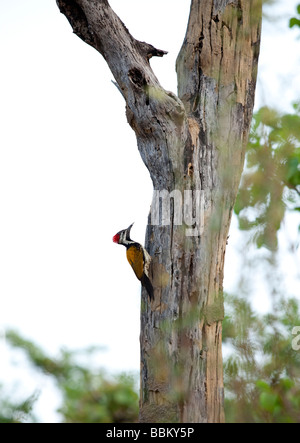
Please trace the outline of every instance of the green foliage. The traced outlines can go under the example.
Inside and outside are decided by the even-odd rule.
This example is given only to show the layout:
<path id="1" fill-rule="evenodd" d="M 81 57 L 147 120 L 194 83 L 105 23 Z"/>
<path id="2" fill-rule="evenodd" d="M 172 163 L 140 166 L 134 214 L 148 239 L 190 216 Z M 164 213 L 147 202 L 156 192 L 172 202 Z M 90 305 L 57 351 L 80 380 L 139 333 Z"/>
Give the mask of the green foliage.
<path id="1" fill-rule="evenodd" d="M 71 381 L 67 380 L 60 385 L 64 398 L 63 405 L 59 411 L 63 416 L 66 423 L 132 423 L 137 421 L 138 415 L 138 396 L 135 390 L 135 383 L 132 377 L 121 375 L 112 379 L 106 378 L 104 374 L 99 374 L 95 375 L 85 371 L 80 377 Z"/>
<path id="2" fill-rule="evenodd" d="M 294 17 L 290 19 L 290 22 L 289 25 L 291 29 L 293 27 L 296 26 L 300 27 L 300 3 L 297 7 L 297 12 L 299 17 Z"/>
<path id="3" fill-rule="evenodd" d="M 271 313 L 262 317 L 254 312 L 249 301 L 231 296 L 226 296 L 227 314 L 224 324 L 223 340 L 227 346 L 228 354 L 224 362 L 226 398 L 225 404 L 227 421 L 231 423 L 300 423 L 300 353 L 292 349 L 292 330 L 295 325 L 300 325 L 300 313 L 298 301 L 279 299 Z"/>
<path id="4" fill-rule="evenodd" d="M 255 241 L 258 248 L 265 247 L 275 252 L 278 245 L 277 235 L 287 210 L 298 210 L 300 205 L 300 104 L 294 104 L 294 113 L 281 115 L 276 111 L 266 107 L 261 108 L 254 116 L 249 142 L 246 163 L 246 170 L 243 176 L 234 212 L 238 215 L 240 229 L 253 232 Z"/>
<path id="5" fill-rule="evenodd" d="M 37 399 L 37 394 L 34 394 L 27 399 L 22 401 L 17 402 L 17 401 L 14 402 L 4 394 L 4 390 L 2 386 L 0 386 L 0 424 L 14 424 L 21 423 L 34 422 L 35 418 L 32 412 L 34 404 Z"/>
<path id="6" fill-rule="evenodd" d="M 8 331 L 6 335 L 7 341 L 12 347 L 23 350 L 35 370 L 42 371 L 45 375 L 50 376 L 54 379 L 63 398 L 62 405 L 59 410 L 65 423 L 131 423 L 137 421 L 138 413 L 138 396 L 136 389 L 134 377 L 122 374 L 110 378 L 102 371 L 90 369 L 94 366 L 90 360 L 98 352 L 99 348 L 91 348 L 83 351 L 73 352 L 62 350 L 59 356 L 55 359 L 50 357 L 42 350 L 32 342 L 24 339 L 14 331 Z M 10 414 L 13 421 L 17 416 L 19 421 L 24 422 L 22 414 Z M 30 404 L 31 408 L 37 397 L 32 397 Z M 84 360 L 85 364 L 77 362 Z M 21 413 L 25 407 L 21 408 Z"/>
<path id="7" fill-rule="evenodd" d="M 227 421 L 235 423 L 300 423 L 300 352 L 293 350 L 292 344 L 293 338 L 292 331 L 295 326 L 300 326 L 300 318 L 299 301 L 279 294 L 274 282 L 269 281 L 273 306 L 269 315 L 261 315 L 254 311 L 251 304 L 251 297 L 244 283 L 253 278 L 251 271 L 252 263 L 250 269 L 241 269 L 241 273 L 248 274 L 242 278 L 241 292 L 246 292 L 246 297 L 242 295 L 238 297 L 226 296 L 226 312 L 223 337 L 227 356 L 224 361 L 226 398 L 225 403 Z M 246 158 L 246 168 L 241 184 L 235 208 L 241 230 L 252 232 L 255 244 L 258 248 L 265 247 L 273 252 L 269 265 L 273 266 L 272 276 L 276 275 L 275 263 L 278 246 L 278 233 L 287 212 L 299 213 L 300 209 L 300 104 L 293 104 L 293 113 L 283 114 L 264 106 L 254 115 Z M 290 27 L 300 26 L 300 17 L 290 19 Z M 265 266 L 260 258 L 260 270 Z M 300 4 L 296 10 L 300 16 Z M 294 252 L 297 247 L 296 238 Z"/>

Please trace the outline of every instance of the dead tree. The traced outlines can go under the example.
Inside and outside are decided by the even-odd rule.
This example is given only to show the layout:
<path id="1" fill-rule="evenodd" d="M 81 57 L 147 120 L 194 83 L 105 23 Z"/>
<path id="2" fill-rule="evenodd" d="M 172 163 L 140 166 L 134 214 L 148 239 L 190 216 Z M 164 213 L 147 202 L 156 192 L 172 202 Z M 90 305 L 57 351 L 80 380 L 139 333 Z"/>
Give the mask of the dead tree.
<path id="1" fill-rule="evenodd" d="M 107 0 L 57 0 L 60 10 L 68 19 L 75 34 L 102 54 L 106 61 L 126 102 L 126 113 L 128 122 L 136 134 L 139 152 L 150 173 L 155 191 L 171 192 L 200 191 L 202 227 L 196 235 L 186 236 L 187 224 L 177 225 L 175 218 L 175 206 L 171 198 L 170 223 L 147 224 L 146 247 L 153 258 L 153 279 L 155 287 L 155 303 L 150 304 L 144 291 L 142 295 L 141 330 L 141 381 L 140 422 L 183 422 L 187 423 L 224 422 L 222 356 L 223 283 L 224 258 L 230 222 L 244 163 L 245 152 L 253 110 L 260 42 L 262 6 L 261 0 L 192 0 L 187 32 L 177 60 L 178 96 L 163 89 L 151 68 L 149 60 L 154 56 L 163 57 L 166 52 L 134 38 L 110 6 Z"/>

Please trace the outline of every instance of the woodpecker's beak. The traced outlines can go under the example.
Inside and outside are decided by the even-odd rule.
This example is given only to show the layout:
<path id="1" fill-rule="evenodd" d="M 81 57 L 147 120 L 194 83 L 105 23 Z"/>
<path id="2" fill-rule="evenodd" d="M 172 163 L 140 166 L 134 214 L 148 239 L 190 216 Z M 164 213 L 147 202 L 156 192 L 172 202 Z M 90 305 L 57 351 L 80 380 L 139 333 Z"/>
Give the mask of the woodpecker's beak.
<path id="1" fill-rule="evenodd" d="M 133 222 L 127 229 L 127 230 L 130 234 L 130 232 L 134 224 Z"/>
<path id="2" fill-rule="evenodd" d="M 130 237 L 130 233 L 132 228 L 134 224 L 135 223 L 131 224 L 127 229 L 126 232 L 128 237 Z"/>

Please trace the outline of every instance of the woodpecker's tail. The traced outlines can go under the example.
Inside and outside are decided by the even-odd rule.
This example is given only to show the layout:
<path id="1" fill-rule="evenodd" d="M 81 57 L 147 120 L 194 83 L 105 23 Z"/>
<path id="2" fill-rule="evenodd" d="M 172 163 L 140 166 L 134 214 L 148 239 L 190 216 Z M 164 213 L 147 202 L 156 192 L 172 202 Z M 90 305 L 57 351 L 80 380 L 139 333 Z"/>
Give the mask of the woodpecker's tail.
<path id="1" fill-rule="evenodd" d="M 143 274 L 142 280 L 141 281 L 142 285 L 146 288 L 147 291 L 150 299 L 150 301 L 154 300 L 154 290 L 152 284 L 150 280 L 146 274 Z"/>

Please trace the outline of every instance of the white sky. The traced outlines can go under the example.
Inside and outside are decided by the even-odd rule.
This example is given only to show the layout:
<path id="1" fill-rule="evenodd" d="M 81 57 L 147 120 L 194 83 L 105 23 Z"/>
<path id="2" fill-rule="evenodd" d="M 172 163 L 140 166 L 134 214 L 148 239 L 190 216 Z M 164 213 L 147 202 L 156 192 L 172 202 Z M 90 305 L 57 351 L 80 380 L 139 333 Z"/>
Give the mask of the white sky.
<path id="1" fill-rule="evenodd" d="M 0 89 L 0 291 L 1 297 L 0 328 L 14 327 L 53 354 L 61 347 L 79 348 L 93 344 L 105 345 L 108 349 L 100 358 L 99 365 L 114 370 L 139 370 L 139 325 L 140 287 L 127 263 L 124 249 L 112 244 L 112 235 L 136 221 L 132 236 L 142 244 L 152 195 L 152 186 L 148 173 L 139 156 L 134 133 L 126 122 L 124 100 L 111 82 L 113 78 L 102 57 L 74 35 L 65 17 L 60 14 L 54 0 L 0 0 L 0 52 L 1 56 Z M 175 61 L 184 37 L 189 11 L 190 0 L 151 0 L 151 7 L 141 8 L 142 0 L 110 0 L 111 5 L 120 16 L 134 36 L 170 53 L 167 57 L 153 60 L 152 65 L 163 86 L 176 93 Z M 295 39 L 300 32 L 287 30 L 288 19 L 294 13 L 297 0 L 281 0 L 278 8 L 281 21 L 264 26 L 257 104 L 270 104 L 286 110 L 294 97 L 300 97 L 300 42 Z M 238 244 L 240 234 L 233 228 L 227 257 L 225 289 L 233 287 L 238 266 L 234 245 Z M 0 380 L 7 376 L 8 361 L 2 345 Z"/>

